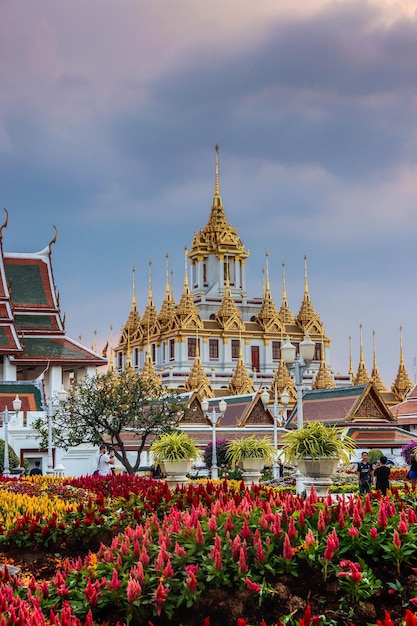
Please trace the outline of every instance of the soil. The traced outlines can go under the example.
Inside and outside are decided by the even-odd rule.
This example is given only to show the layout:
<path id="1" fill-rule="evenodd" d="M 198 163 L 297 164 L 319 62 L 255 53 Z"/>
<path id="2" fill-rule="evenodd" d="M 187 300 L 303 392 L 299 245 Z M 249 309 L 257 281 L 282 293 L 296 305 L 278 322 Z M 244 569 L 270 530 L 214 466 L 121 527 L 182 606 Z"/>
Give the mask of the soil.
<path id="1" fill-rule="evenodd" d="M 273 599 L 263 601 L 261 607 L 252 592 L 246 591 L 232 593 L 226 588 L 205 591 L 201 599 L 190 609 L 183 609 L 171 620 L 153 618 L 152 623 L 156 626 L 203 626 L 205 618 L 210 617 L 210 626 L 236 626 L 237 618 L 244 618 L 249 626 L 260 626 L 263 619 L 267 626 L 275 626 L 279 618 L 294 612 L 294 617 L 301 618 L 309 603 L 312 614 L 326 616 L 326 624 L 333 624 L 339 626 L 368 626 L 375 623 L 379 620 L 384 621 L 385 611 L 388 611 L 395 626 L 399 626 L 404 618 L 407 600 L 417 594 L 417 577 L 410 568 L 407 578 L 401 579 L 403 587 L 402 593 L 389 594 L 387 582 L 395 582 L 396 576 L 390 571 L 382 569 L 378 573 L 384 585 L 370 600 L 358 603 L 347 602 L 340 593 L 337 582 L 324 583 L 320 577 L 312 575 L 312 571 L 306 568 L 297 577 L 283 576 L 275 583 Z M 48 553 L 44 551 L 29 551 L 22 549 L 3 549 L 0 553 L 0 565 L 9 564 L 20 568 L 20 573 L 25 576 L 33 574 L 36 579 L 51 579 L 65 558 L 76 558 L 85 556 L 89 550 L 84 549 L 84 554 L 78 550 L 64 548 L 58 553 Z M 106 625 L 114 626 L 120 618 L 115 614 L 106 616 Z M 149 626 L 146 622 L 135 626 Z"/>

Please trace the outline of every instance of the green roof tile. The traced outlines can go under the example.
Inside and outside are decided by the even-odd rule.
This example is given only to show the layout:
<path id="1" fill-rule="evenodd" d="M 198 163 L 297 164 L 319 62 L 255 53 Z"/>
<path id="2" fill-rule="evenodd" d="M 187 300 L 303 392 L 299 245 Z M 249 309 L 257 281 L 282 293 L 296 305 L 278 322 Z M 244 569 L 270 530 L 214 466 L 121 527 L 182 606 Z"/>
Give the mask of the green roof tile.
<path id="1" fill-rule="evenodd" d="M 45 338 L 24 337 L 24 351 L 26 356 L 35 357 L 67 358 L 86 359 L 91 359 L 91 355 L 87 353 L 84 349 L 73 346 L 66 340 L 61 340 Z"/>
<path id="2" fill-rule="evenodd" d="M 47 315 L 30 315 L 16 314 L 15 319 L 16 323 L 19 328 L 34 328 L 39 329 L 43 328 L 48 329 L 53 329 L 53 320 L 51 316 Z"/>
<path id="3" fill-rule="evenodd" d="M 47 296 L 45 291 L 39 266 L 30 264 L 22 264 L 6 263 L 5 268 L 8 281 L 12 280 L 11 296 L 13 302 L 18 303 L 47 305 Z"/>

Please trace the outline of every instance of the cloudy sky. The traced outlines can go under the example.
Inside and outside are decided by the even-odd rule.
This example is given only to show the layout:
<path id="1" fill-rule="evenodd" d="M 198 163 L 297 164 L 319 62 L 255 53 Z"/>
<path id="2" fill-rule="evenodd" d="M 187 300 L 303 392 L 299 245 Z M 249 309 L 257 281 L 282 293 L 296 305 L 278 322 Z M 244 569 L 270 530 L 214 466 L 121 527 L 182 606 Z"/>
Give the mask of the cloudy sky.
<path id="1" fill-rule="evenodd" d="M 359 326 L 363 323 L 363 346 L 368 372 L 372 369 L 374 330 L 379 371 L 389 387 L 398 369 L 401 324 L 403 328 L 404 357 L 410 377 L 415 380 L 417 305 L 416 274 L 417 188 L 417 20 L 414 0 L 314 1 L 295 3 L 285 0 L 75 0 L 0 0 L 0 204 L 9 210 L 9 223 L 2 240 L 6 252 L 35 252 L 45 247 L 53 237 L 53 224 L 58 227 L 58 240 L 53 249 L 54 270 L 69 335 L 89 345 L 104 346 L 113 325 L 114 345 L 130 310 L 133 265 L 136 269 L 138 308 L 143 313 L 148 291 L 148 260 L 152 260 L 154 302 L 159 310 L 165 286 L 165 256 L 168 252 L 177 302 L 182 291 L 184 248 L 208 219 L 214 188 L 215 143 L 220 145 L 220 189 L 227 216 L 251 253 L 247 266 L 248 296 L 261 296 L 265 254 L 268 250 L 272 293 L 278 307 L 281 300 L 281 263 L 285 261 L 288 302 L 296 315 L 303 297 L 303 255 L 307 255 L 310 296 L 332 340 L 332 366 L 336 372 L 348 372 L 350 335 L 355 371 L 359 360 Z"/>

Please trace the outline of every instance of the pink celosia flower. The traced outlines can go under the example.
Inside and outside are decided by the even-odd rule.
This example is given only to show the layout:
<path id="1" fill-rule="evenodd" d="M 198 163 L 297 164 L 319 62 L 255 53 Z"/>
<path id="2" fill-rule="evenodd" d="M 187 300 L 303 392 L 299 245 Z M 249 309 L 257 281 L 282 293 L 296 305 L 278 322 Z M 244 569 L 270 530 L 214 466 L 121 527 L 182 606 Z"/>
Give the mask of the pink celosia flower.
<path id="1" fill-rule="evenodd" d="M 140 584 L 135 580 L 134 580 L 130 577 L 127 584 L 127 596 L 128 602 L 133 602 L 139 597 L 142 592 L 142 589 Z"/>
<path id="2" fill-rule="evenodd" d="M 394 545 L 395 545 L 399 548 L 401 548 L 401 541 L 397 530 L 395 528 L 394 530 L 393 537 L 393 541 Z"/>
<path id="3" fill-rule="evenodd" d="M 325 531 L 326 527 L 324 516 L 322 511 L 320 510 L 319 512 L 317 528 L 320 533 L 322 533 Z"/>
<path id="4" fill-rule="evenodd" d="M 312 531 L 310 527 L 305 537 L 305 542 L 306 546 L 311 547 L 312 547 L 315 545 L 316 541 Z"/>

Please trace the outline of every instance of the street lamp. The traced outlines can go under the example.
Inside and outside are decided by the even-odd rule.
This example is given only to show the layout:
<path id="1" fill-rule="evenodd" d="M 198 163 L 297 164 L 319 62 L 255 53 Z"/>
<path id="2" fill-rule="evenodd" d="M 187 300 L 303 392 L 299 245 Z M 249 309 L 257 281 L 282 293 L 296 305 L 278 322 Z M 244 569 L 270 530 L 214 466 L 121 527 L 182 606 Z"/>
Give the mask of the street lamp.
<path id="1" fill-rule="evenodd" d="M 274 461 L 272 467 L 274 479 L 279 479 L 279 466 L 277 461 L 278 457 L 278 438 L 277 434 L 278 422 L 280 427 L 282 426 L 284 419 L 281 415 L 286 410 L 290 397 L 285 388 L 281 396 L 282 405 L 279 406 L 277 385 L 275 385 L 275 395 L 273 409 L 274 428 L 273 431 L 273 443 L 275 451 Z M 266 389 L 261 393 L 261 398 L 265 409 L 266 409 L 269 401 L 269 394 Z"/>
<path id="2" fill-rule="evenodd" d="M 216 443 L 216 425 L 218 421 L 224 414 L 227 407 L 227 403 L 223 398 L 219 403 L 219 412 L 216 412 L 214 405 L 210 413 L 209 410 L 209 403 L 207 399 L 204 399 L 201 404 L 202 410 L 206 417 L 211 421 L 212 427 L 212 456 L 211 477 L 213 480 L 218 478 L 217 454 Z"/>
<path id="3" fill-rule="evenodd" d="M 8 435 L 9 413 L 8 408 L 6 405 L 3 413 L 4 435 L 4 456 L 3 471 L 3 475 L 10 475 L 9 458 L 9 448 Z M 21 408 L 22 402 L 17 394 L 13 402 L 13 409 L 17 416 Z"/>
<path id="4" fill-rule="evenodd" d="M 59 392 L 55 392 L 48 400 L 47 410 L 48 432 L 48 445 L 47 468 L 47 474 L 54 474 L 53 461 L 52 438 L 52 427 L 53 407 L 56 406 L 56 403 L 61 404 L 67 400 L 68 393 L 63 386 Z"/>
<path id="5" fill-rule="evenodd" d="M 315 343 L 311 340 L 307 331 L 305 333 L 304 340 L 300 344 L 300 353 L 296 355 L 296 347 L 291 343 L 288 335 L 286 341 L 282 346 L 281 351 L 284 362 L 289 370 L 293 370 L 297 393 L 297 429 L 300 430 L 303 426 L 302 384 L 303 376 L 305 370 L 310 364 L 314 357 Z"/>

